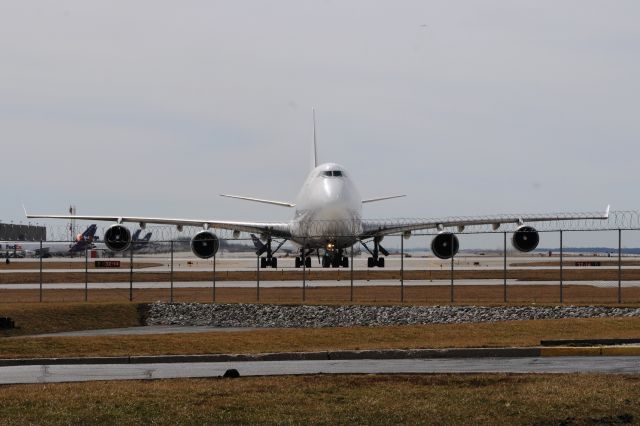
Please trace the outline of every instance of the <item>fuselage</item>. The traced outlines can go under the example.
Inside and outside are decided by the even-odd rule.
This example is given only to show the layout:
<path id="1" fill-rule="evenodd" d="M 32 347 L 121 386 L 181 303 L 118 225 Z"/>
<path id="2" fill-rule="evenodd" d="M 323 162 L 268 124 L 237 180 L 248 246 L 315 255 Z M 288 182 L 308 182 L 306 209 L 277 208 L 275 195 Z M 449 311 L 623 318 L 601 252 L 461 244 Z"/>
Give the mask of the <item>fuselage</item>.
<path id="1" fill-rule="evenodd" d="M 326 163 L 318 166 L 311 171 L 298 194 L 292 226 L 293 242 L 312 248 L 319 248 L 342 249 L 350 246 L 357 241 L 356 236 L 362 232 L 362 199 L 348 172 L 340 165 L 333 163 Z"/>

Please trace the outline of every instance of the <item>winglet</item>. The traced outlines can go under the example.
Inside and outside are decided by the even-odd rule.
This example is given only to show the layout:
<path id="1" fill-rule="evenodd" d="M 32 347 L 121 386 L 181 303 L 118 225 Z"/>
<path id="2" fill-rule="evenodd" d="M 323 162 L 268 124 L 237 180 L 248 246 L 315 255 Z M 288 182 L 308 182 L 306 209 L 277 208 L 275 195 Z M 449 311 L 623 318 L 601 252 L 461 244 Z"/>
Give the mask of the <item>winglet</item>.
<path id="1" fill-rule="evenodd" d="M 29 216 L 27 212 L 27 210 L 24 204 L 24 202 L 22 205 L 25 216 L 26 217 L 28 217 Z"/>
<path id="2" fill-rule="evenodd" d="M 608 219 L 609 217 L 610 209 L 610 205 L 607 205 L 607 207 L 605 213 L 603 217 L 604 219 Z"/>

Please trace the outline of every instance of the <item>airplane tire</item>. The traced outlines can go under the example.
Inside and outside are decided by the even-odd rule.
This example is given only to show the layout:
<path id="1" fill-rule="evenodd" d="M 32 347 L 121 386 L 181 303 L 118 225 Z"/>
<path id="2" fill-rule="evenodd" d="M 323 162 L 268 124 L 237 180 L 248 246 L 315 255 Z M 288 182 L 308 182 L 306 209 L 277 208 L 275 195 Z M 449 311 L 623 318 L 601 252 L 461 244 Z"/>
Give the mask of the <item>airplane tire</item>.
<path id="1" fill-rule="evenodd" d="M 312 267 L 311 266 L 311 257 L 306 257 L 305 260 L 305 266 L 308 268 Z"/>
<path id="2" fill-rule="evenodd" d="M 345 268 L 349 267 L 349 258 L 345 256 L 341 258 L 341 266 Z"/>
<path id="3" fill-rule="evenodd" d="M 262 269 L 266 268 L 267 266 L 267 259 L 263 257 L 261 257 L 260 260 L 260 265 Z"/>
<path id="4" fill-rule="evenodd" d="M 322 267 L 325 268 L 329 268 L 331 265 L 330 258 L 327 256 L 323 256 L 322 261 Z"/>
<path id="5" fill-rule="evenodd" d="M 295 260 L 295 268 L 300 268 L 302 264 L 302 261 L 300 257 L 296 257 Z"/>
<path id="6" fill-rule="evenodd" d="M 271 268 L 277 268 L 277 258 L 273 257 L 272 259 L 271 257 Z"/>
<path id="7" fill-rule="evenodd" d="M 385 267 L 385 259 L 384 257 L 380 257 L 378 260 L 377 265 L 378 267 L 383 268 Z"/>
<path id="8" fill-rule="evenodd" d="M 367 265 L 370 269 L 371 268 L 375 266 L 374 261 L 376 260 L 372 257 L 369 257 L 367 260 Z"/>

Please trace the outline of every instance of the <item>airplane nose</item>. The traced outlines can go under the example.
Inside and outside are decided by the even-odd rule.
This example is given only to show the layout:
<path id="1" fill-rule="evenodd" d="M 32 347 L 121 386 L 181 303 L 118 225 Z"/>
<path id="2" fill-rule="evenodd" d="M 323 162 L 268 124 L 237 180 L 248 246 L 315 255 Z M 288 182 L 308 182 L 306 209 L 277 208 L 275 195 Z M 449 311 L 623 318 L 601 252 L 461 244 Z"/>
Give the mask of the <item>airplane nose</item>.
<path id="1" fill-rule="evenodd" d="M 344 198 L 345 186 L 343 180 L 333 179 L 327 179 L 324 183 L 324 189 L 326 201 L 330 203 L 338 202 Z"/>

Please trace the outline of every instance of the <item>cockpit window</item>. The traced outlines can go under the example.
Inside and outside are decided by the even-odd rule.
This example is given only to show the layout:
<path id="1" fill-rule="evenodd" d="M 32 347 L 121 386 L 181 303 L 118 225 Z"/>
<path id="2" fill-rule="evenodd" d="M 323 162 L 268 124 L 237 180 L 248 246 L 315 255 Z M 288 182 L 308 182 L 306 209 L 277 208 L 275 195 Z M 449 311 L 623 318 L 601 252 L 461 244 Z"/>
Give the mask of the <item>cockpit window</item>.
<path id="1" fill-rule="evenodd" d="M 332 171 L 325 171 L 321 174 L 324 176 L 331 177 L 331 176 L 336 177 L 340 177 L 344 176 L 342 171 L 338 170 L 334 170 Z"/>

